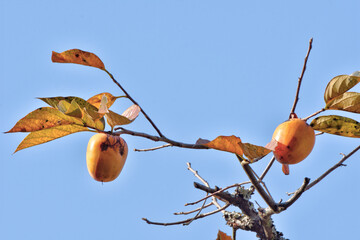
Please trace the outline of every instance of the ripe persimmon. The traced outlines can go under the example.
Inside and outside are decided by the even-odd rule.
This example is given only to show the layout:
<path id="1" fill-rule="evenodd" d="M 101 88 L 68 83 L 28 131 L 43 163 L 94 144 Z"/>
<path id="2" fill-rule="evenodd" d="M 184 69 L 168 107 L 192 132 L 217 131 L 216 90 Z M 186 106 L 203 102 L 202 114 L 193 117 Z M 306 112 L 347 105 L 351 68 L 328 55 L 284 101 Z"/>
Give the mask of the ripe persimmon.
<path id="1" fill-rule="evenodd" d="M 275 141 L 275 147 L 273 151 L 276 160 L 283 164 L 283 171 L 287 176 L 289 173 L 288 164 L 296 164 L 300 162 L 306 158 L 311 152 L 315 143 L 315 133 L 312 127 L 311 127 L 304 121 L 298 118 L 291 118 L 291 119 L 279 125 L 275 130 L 272 137 L 273 141 Z"/>
<path id="2" fill-rule="evenodd" d="M 89 141 L 86 154 L 86 158 L 87 166 L 89 173 L 95 180 L 103 182 L 107 182 L 112 181 L 118 177 L 125 163 L 127 156 L 128 152 L 128 148 L 127 144 L 124 139 L 119 136 L 112 135 L 103 133 L 98 133 L 91 137 Z"/>

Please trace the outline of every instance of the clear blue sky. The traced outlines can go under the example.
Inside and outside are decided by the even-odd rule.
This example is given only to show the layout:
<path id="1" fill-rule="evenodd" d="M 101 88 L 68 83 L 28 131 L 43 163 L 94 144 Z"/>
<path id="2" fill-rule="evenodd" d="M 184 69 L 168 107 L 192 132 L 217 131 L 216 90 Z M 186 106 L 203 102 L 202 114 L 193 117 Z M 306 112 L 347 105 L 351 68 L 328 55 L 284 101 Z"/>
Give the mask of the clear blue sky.
<path id="1" fill-rule="evenodd" d="M 0 5 L 0 42 L 1 116 L 0 120 L 1 132 L 7 131 L 21 118 L 34 109 L 45 105 L 35 97 L 76 95 L 85 98 L 106 91 L 121 96 L 120 91 L 103 72 L 97 69 L 76 65 L 50 63 L 51 52 L 78 48 L 96 53 L 104 61 L 105 65 L 149 114 L 163 132 L 170 138 L 193 144 L 198 138 L 212 139 L 219 135 L 238 135 L 245 142 L 263 145 L 270 141 L 274 128 L 287 118 L 293 102 L 296 86 L 310 38 L 315 38 L 296 113 L 301 117 L 307 116 L 323 107 L 323 92 L 328 81 L 336 75 L 349 74 L 360 69 L 360 34 L 359 1 L 223 1 L 196 1 L 192 0 L 172 1 L 16 1 L 1 0 Z M 188 161 L 213 186 L 223 187 L 247 179 L 234 155 L 212 150 L 193 150 L 173 148 L 144 153 L 130 152 L 125 167 L 117 180 L 104 184 L 94 181 L 87 172 L 85 158 L 86 145 L 92 133 L 79 133 L 45 144 L 12 154 L 26 134 L 0 134 L 0 239 L 8 240 L 71 239 L 215 239 L 217 230 L 232 233 L 220 214 L 196 221 L 189 226 L 164 227 L 146 225 L 140 218 L 145 217 L 155 221 L 175 221 L 184 219 L 171 213 L 192 209 L 183 205 L 201 198 L 205 194 L 193 188 L 192 182 L 198 180 L 185 168 Z M 358 234 L 360 212 L 357 206 L 360 201 L 359 184 L 360 155 L 356 154 L 346 162 L 347 166 L 337 170 L 322 182 L 306 193 L 287 211 L 273 217 L 278 230 L 291 240 L 312 239 L 354 239 Z M 276 163 L 265 180 L 276 200 L 287 199 L 286 192 L 291 192 L 299 187 L 304 177 L 314 179 L 340 159 L 339 153 L 348 153 L 359 144 L 359 140 L 323 135 L 317 138 L 314 151 L 303 163 L 291 167 L 291 176 L 282 175 L 280 164 Z M 154 147 L 160 144 L 127 135 L 126 140 L 131 149 Z M 152 134 L 155 132 L 142 116 L 128 128 Z M 114 105 L 114 110 L 121 112 L 131 104 L 122 99 Z M 256 239 L 253 233 L 238 231 L 238 239 Z M 269 157 L 253 166 L 259 173 L 268 162 Z M 254 198 L 264 207 L 264 202 L 255 194 Z M 358 116 L 345 114 L 358 120 Z"/>

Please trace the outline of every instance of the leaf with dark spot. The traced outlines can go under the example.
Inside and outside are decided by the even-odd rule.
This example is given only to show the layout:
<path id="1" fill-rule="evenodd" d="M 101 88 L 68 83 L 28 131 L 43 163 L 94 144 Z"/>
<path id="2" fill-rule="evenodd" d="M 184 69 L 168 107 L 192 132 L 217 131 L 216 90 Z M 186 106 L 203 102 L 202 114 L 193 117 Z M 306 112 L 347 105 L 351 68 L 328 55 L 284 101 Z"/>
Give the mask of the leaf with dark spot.
<path id="1" fill-rule="evenodd" d="M 52 52 L 52 60 L 53 62 L 62 63 L 71 63 L 84 65 L 98 68 L 105 71 L 105 67 L 103 63 L 99 57 L 94 54 L 90 52 L 83 51 L 79 49 L 72 49 L 62 52 L 63 53 Z"/>
<path id="2" fill-rule="evenodd" d="M 360 127 L 360 123 L 350 118 L 339 116 L 334 115 L 330 115 L 328 116 L 324 116 L 318 117 L 313 120 L 310 125 L 313 129 L 322 132 L 337 135 L 343 136 L 347 137 L 360 138 L 360 133 L 359 129 Z"/>

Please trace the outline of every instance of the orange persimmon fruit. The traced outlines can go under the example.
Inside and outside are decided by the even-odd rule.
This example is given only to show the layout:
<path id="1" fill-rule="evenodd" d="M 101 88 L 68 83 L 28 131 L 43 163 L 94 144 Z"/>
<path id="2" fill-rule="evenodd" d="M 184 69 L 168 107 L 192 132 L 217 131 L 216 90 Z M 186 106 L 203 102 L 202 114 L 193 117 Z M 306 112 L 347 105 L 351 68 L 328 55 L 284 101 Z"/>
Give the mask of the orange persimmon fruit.
<path id="1" fill-rule="evenodd" d="M 306 158 L 311 152 L 314 146 L 315 142 L 315 133 L 312 127 L 309 126 L 305 121 L 298 118 L 294 117 L 283 123 L 278 126 L 275 130 L 272 137 L 272 142 L 275 142 L 275 147 L 273 151 L 276 160 L 283 164 L 283 171 L 287 176 L 289 173 L 289 169 L 288 164 L 296 164 L 300 162 Z"/>
<path id="2" fill-rule="evenodd" d="M 103 133 L 98 133 L 91 137 L 87 146 L 86 159 L 88 171 L 92 178 L 98 181 L 103 182 L 107 182 L 115 180 L 119 175 L 125 163 L 127 156 L 128 152 L 128 148 L 127 144 L 124 139 L 119 136 L 112 135 Z"/>

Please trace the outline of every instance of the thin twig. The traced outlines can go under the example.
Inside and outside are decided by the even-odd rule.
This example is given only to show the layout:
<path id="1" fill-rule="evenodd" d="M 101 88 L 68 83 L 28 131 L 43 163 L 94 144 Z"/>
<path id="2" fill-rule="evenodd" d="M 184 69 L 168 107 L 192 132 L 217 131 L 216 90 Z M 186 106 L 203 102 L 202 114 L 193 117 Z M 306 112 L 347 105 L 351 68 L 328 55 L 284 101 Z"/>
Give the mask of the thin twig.
<path id="1" fill-rule="evenodd" d="M 209 187 L 209 186 L 208 182 L 199 175 L 198 171 L 194 170 L 191 166 L 191 163 L 189 162 L 185 163 L 187 164 L 187 169 L 192 172 L 195 176 L 196 177 L 204 184 Z"/>
<path id="2" fill-rule="evenodd" d="M 139 152 L 143 152 L 152 151 L 168 147 L 173 146 L 170 144 L 166 144 L 164 145 L 152 148 L 144 149 L 134 149 L 134 151 Z"/>
<path id="3" fill-rule="evenodd" d="M 146 223 L 156 225 L 166 226 L 175 225 L 186 224 L 189 222 L 194 220 L 195 219 L 191 218 L 181 221 L 173 222 L 166 223 L 156 222 L 151 221 L 146 218 L 142 218 Z M 222 207 L 211 212 L 206 213 L 198 215 L 195 220 L 209 216 L 215 214 L 224 210 L 231 205 L 228 203 Z"/>
<path id="4" fill-rule="evenodd" d="M 298 80 L 298 84 L 295 98 L 290 114 L 291 117 L 295 112 L 295 109 L 298 101 L 299 99 L 299 93 L 302 80 L 305 72 L 308 59 L 310 52 L 312 48 L 312 46 L 313 38 L 311 38 L 309 42 L 309 46 L 308 49 L 304 62 L 303 68 L 300 76 Z"/>
<path id="5" fill-rule="evenodd" d="M 343 157 L 341 160 L 332 167 L 329 169 L 319 177 L 308 185 L 305 190 L 306 191 L 308 190 L 318 183 L 323 179 L 329 174 L 336 169 L 341 166 L 343 166 L 343 163 L 350 157 L 354 154 L 360 149 L 360 145 L 357 147 L 352 151 L 348 154 L 344 156 Z"/>
<path id="6" fill-rule="evenodd" d="M 269 216 L 275 213 L 279 213 L 286 210 L 288 208 L 297 200 L 298 200 L 301 195 L 306 191 L 306 187 L 307 187 L 310 181 L 310 179 L 309 178 L 305 178 L 303 182 L 303 183 L 299 189 L 295 191 L 293 196 L 289 198 L 286 202 L 277 204 L 277 211 L 272 211 L 274 210 L 267 208 L 269 209 L 265 211 L 264 217 L 267 216 Z"/>
<path id="7" fill-rule="evenodd" d="M 213 205 L 213 202 L 211 202 L 209 203 L 202 207 L 202 206 L 193 210 L 185 212 L 175 212 L 174 215 L 187 215 L 198 211 L 202 208 L 204 209 Z"/>
<path id="8" fill-rule="evenodd" d="M 323 107 L 322 109 L 308 116 L 309 117 L 302 118 L 302 120 L 307 121 L 308 119 L 317 115 L 324 111 L 326 111 L 325 107 L 324 109 Z"/>
<path id="9" fill-rule="evenodd" d="M 275 157 L 273 156 L 265 169 L 261 175 L 259 179 L 260 180 L 262 181 L 272 166 L 275 160 Z"/>
<path id="10" fill-rule="evenodd" d="M 208 187 L 210 187 L 210 186 L 207 181 L 200 176 L 196 170 L 192 169 L 191 164 L 192 163 L 187 162 L 188 171 L 189 169 L 195 176 L 196 177 L 203 183 Z M 211 198 L 212 196 L 212 202 L 218 209 L 221 208 L 220 204 L 218 203 L 216 198 L 212 194 Z M 208 198 L 208 196 L 210 195 L 206 194 L 208 195 L 202 200 L 201 200 L 197 202 L 204 201 Z M 192 204 L 185 204 L 185 206 L 190 205 Z"/>
<path id="11" fill-rule="evenodd" d="M 164 137 L 164 136 L 155 124 L 151 119 L 145 112 L 141 106 L 132 98 L 129 94 L 120 84 L 113 76 L 112 74 L 105 69 L 104 70 L 110 77 L 117 86 L 122 90 L 129 100 L 133 102 L 134 104 L 139 106 L 141 110 L 141 111 L 145 117 L 150 123 L 159 135 L 160 137 Z"/>
<path id="12" fill-rule="evenodd" d="M 186 206 L 189 205 L 194 205 L 200 203 L 202 201 L 203 201 L 208 198 L 216 195 L 226 190 L 231 188 L 236 187 L 242 186 L 242 185 L 251 183 L 250 181 L 246 181 L 246 182 L 235 184 L 228 186 L 224 188 L 222 188 L 219 190 L 213 193 L 212 193 L 205 197 L 201 199 L 194 202 L 188 203 L 187 202 Z"/>
<path id="13" fill-rule="evenodd" d="M 207 199 L 206 198 L 203 202 L 202 206 L 200 207 L 197 213 L 189 222 L 185 223 L 184 224 L 184 225 L 188 225 L 192 223 L 201 213 L 201 211 L 205 208 L 206 202 Z M 207 194 L 208 196 L 208 193 Z"/>

